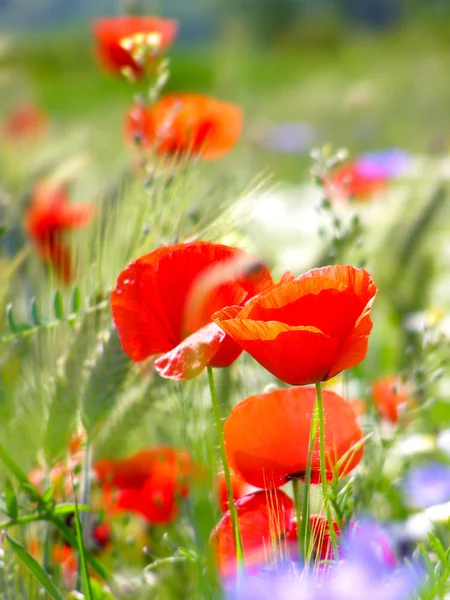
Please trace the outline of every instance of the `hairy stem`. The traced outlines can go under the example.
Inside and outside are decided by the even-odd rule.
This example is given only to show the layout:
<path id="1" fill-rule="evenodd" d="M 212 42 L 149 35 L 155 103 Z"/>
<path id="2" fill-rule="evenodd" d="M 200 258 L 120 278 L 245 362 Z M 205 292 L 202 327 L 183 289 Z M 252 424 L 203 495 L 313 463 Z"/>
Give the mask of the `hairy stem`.
<path id="1" fill-rule="evenodd" d="M 219 447 L 226 485 L 227 491 L 228 503 L 234 538 L 238 568 L 242 569 L 244 564 L 243 559 L 244 557 L 237 512 L 233 499 L 231 476 L 226 456 L 223 430 L 220 413 L 217 394 L 214 379 L 212 367 L 207 367 L 208 379 L 209 386 L 215 421 L 216 428 L 219 441 Z"/>
<path id="2" fill-rule="evenodd" d="M 338 553 L 337 540 L 337 535 L 335 531 L 328 495 L 328 487 L 326 467 L 325 433 L 325 424 L 323 402 L 321 383 L 319 381 L 316 385 L 316 401 L 319 423 L 320 464 L 320 472 L 323 498 L 329 529 L 329 534 L 331 538 L 335 555 L 337 557 Z"/>

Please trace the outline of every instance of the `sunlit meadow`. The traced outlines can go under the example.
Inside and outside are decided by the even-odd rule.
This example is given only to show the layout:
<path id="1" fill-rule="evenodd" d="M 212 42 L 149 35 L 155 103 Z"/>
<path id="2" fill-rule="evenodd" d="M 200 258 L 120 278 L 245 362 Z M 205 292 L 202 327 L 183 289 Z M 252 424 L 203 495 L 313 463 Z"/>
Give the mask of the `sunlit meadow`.
<path id="1" fill-rule="evenodd" d="M 407 2 L 341 2 L 342 6 L 272 0 L 257 7 L 248 2 L 186 8 L 123 2 L 117 10 L 81 9 L 66 26 L 56 21 L 39 30 L 40 9 L 0 2 L 0 481 L 0 599 L 143 600 L 396 600 L 450 598 L 450 258 L 449 55 L 450 11 L 439 1 L 422 10 Z"/>

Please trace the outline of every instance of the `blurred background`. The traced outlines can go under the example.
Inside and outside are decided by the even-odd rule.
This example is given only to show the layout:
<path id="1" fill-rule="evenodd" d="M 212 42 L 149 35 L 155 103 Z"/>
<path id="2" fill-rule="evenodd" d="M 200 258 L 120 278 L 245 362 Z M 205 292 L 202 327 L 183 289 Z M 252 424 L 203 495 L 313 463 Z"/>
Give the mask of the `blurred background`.
<path id="1" fill-rule="evenodd" d="M 326 142 L 336 146 L 346 145 L 352 155 L 364 151 L 396 146 L 418 154 L 446 152 L 450 132 L 450 37 L 450 3 L 445 0 L 211 0 L 129 0 L 0 0 L 0 111 L 5 111 L 20 101 L 31 100 L 54 118 L 59 127 L 89 119 L 111 135 L 102 150 L 106 158 L 115 135 L 118 147 L 121 143 L 122 119 L 125 103 L 131 100 L 133 91 L 125 81 L 112 79 L 100 73 L 93 58 L 90 22 L 95 16 L 131 12 L 177 18 L 180 22 L 180 33 L 170 53 L 171 71 L 168 89 L 206 92 L 241 105 L 246 115 L 245 143 L 247 164 L 254 172 L 263 171 L 293 182 L 303 180 L 310 165 L 309 152 L 312 147 Z"/>

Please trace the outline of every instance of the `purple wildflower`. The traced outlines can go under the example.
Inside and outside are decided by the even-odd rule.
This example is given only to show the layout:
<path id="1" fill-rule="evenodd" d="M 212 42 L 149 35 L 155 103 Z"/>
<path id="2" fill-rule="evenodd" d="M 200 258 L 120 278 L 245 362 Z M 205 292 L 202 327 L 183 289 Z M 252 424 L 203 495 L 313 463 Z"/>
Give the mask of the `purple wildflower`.
<path id="1" fill-rule="evenodd" d="M 302 122 L 287 122 L 281 124 L 275 125 L 268 129 L 264 135 L 263 144 L 268 150 L 279 153 L 299 153 L 304 152 L 310 149 L 316 138 L 316 134 L 314 129 L 310 124 Z"/>
<path id="2" fill-rule="evenodd" d="M 355 164 L 359 172 L 364 176 L 378 178 L 378 177 L 393 178 L 401 176 L 405 173 L 409 166 L 411 161 L 411 156 L 407 151 L 400 149 L 389 149 L 385 150 L 367 153 L 360 155 Z"/>
<path id="3" fill-rule="evenodd" d="M 403 487 L 406 503 L 413 508 L 426 508 L 430 506 L 450 501 L 450 465 L 435 461 L 412 468 L 405 476 Z"/>
<path id="4" fill-rule="evenodd" d="M 308 571 L 297 564 L 289 569 L 286 565 L 271 572 L 262 572 L 256 576 L 248 577 L 238 583 L 232 590 L 228 590 L 227 600 L 362 600 L 409 600 L 414 598 L 423 580 L 423 569 L 417 564 L 394 564 L 386 557 L 380 537 L 382 530 L 377 524 L 363 524 L 344 535 L 342 542 L 342 560 L 328 563 L 321 569 L 312 568 Z"/>

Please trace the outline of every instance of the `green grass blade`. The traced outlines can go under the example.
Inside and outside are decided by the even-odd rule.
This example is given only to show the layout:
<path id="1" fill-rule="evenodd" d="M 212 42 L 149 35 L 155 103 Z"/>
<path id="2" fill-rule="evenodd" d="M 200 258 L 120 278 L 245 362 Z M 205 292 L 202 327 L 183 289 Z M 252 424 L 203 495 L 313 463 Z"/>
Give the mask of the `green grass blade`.
<path id="1" fill-rule="evenodd" d="M 55 600 L 64 600 L 63 596 L 60 593 L 53 582 L 48 575 L 40 565 L 21 544 L 6 534 L 4 534 L 10 546 L 16 555 L 28 568 L 44 587 L 48 594 Z"/>
<path id="2" fill-rule="evenodd" d="M 101 578 L 107 583 L 111 578 L 109 573 L 105 566 L 92 555 L 89 551 L 85 549 L 85 556 L 86 560 L 92 567 Z M 55 516 L 48 518 L 61 532 L 66 540 L 70 543 L 72 547 L 77 548 L 77 538 L 70 529 L 65 523 Z"/>
<path id="3" fill-rule="evenodd" d="M 83 592 L 86 600 L 93 600 L 93 598 L 87 564 L 83 534 L 76 497 L 74 496 L 75 520 L 77 543 L 79 554 L 79 569 L 81 569 L 81 573 L 83 585 Z"/>
<path id="4" fill-rule="evenodd" d="M 5 465 L 15 476 L 21 483 L 31 485 L 26 474 L 10 455 L 4 447 L 0 443 L 0 459 Z"/>

